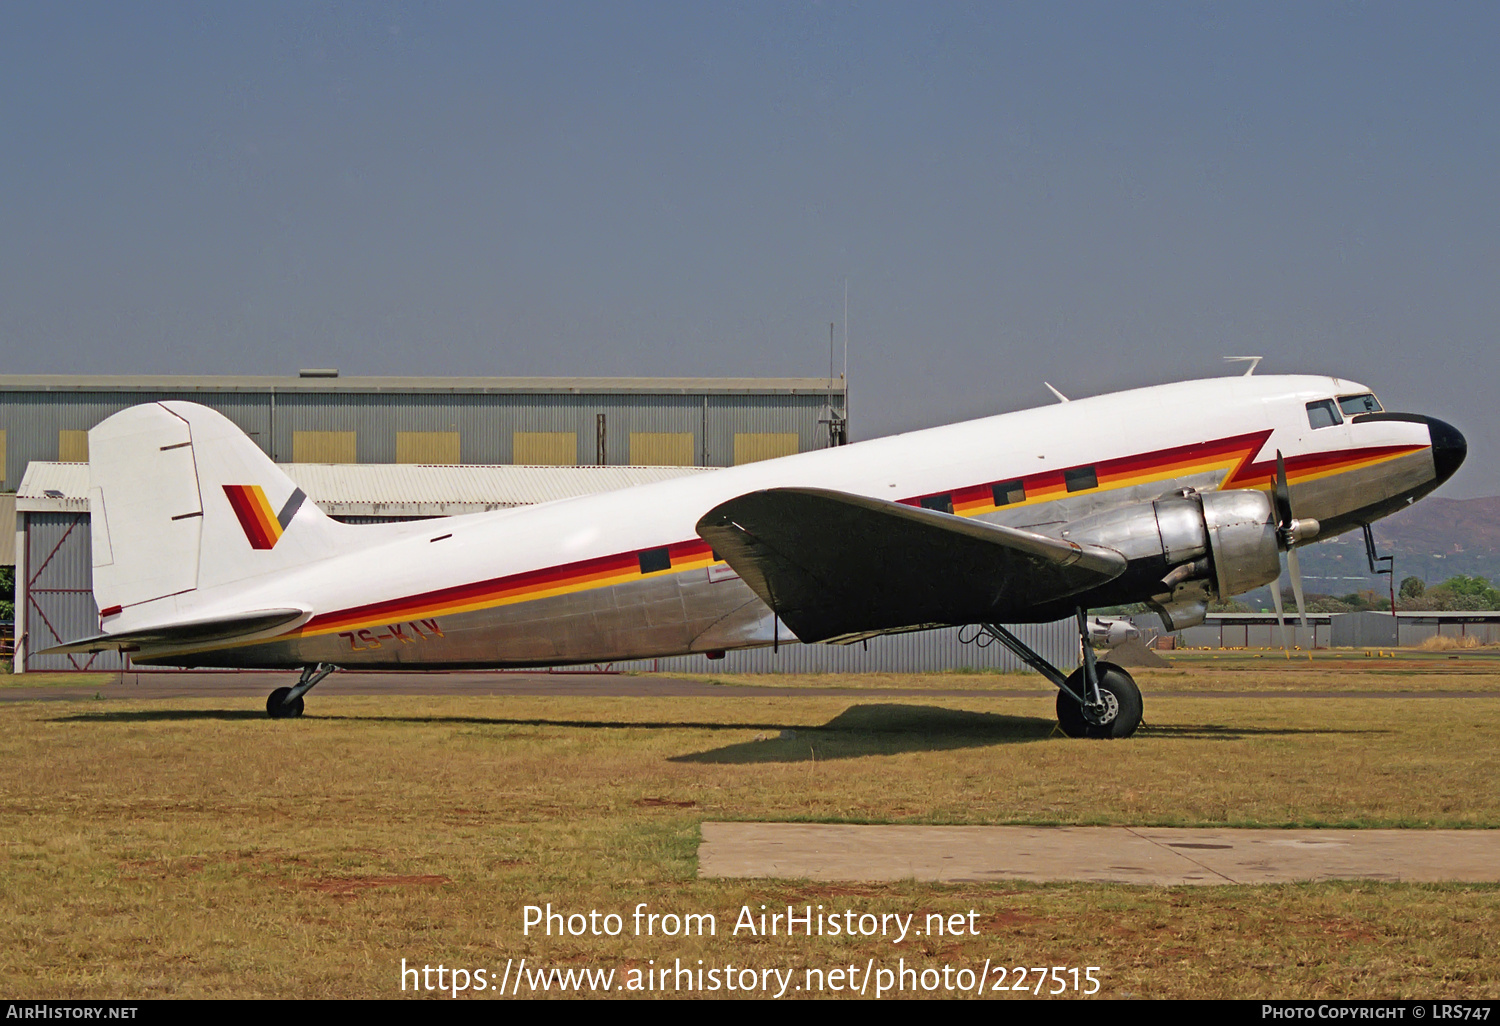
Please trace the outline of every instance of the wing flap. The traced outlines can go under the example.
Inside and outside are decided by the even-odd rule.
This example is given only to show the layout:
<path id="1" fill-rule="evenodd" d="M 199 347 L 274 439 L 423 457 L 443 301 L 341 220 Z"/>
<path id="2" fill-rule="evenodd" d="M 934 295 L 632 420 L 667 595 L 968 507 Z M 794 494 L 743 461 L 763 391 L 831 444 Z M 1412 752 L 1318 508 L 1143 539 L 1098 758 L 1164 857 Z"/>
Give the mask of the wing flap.
<path id="1" fill-rule="evenodd" d="M 697 531 L 804 643 L 926 625 L 1008 621 L 1042 603 L 1058 600 L 1111 580 L 1125 571 L 1126 561 L 1118 552 L 896 503 L 824 489 L 786 488 L 748 493 L 718 505 L 698 521 Z"/>
<path id="2" fill-rule="evenodd" d="M 38 655 L 85 653 L 115 650 L 134 651 L 146 648 L 181 647 L 230 641 L 254 636 L 308 617 L 306 610 L 286 608 L 252 611 L 233 615 L 182 621 L 130 631 L 102 634 L 38 651 Z"/>

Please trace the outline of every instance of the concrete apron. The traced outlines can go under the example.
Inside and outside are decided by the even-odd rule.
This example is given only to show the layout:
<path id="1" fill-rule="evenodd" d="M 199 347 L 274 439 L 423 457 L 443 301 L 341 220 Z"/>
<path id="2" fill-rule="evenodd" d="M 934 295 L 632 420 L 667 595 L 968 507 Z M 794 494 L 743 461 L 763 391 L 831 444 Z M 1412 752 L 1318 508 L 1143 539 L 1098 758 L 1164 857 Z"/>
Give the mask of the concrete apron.
<path id="1" fill-rule="evenodd" d="M 1489 830 L 1314 830 L 1109 827 L 879 826 L 821 824 L 708 822 L 703 824 L 698 868 L 701 877 L 806 879 L 825 881 L 884 881 L 985 882 L 1002 880 L 1111 882 L 1158 886 L 1252 884 L 1345 879 L 1415 882 L 1500 882 L 1500 832 Z"/>

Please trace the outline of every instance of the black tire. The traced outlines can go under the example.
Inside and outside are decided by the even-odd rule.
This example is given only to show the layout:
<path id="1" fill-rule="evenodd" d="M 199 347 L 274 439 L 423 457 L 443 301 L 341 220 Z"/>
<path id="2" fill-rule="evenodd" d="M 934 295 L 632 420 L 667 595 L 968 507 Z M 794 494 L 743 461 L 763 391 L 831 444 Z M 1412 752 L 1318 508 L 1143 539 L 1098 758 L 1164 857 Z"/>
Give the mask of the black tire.
<path id="1" fill-rule="evenodd" d="M 302 715 L 304 707 L 303 698 L 300 696 L 288 706 L 285 702 L 286 697 L 290 694 L 291 688 L 283 687 L 273 691 L 267 700 L 266 707 L 268 716 L 273 719 L 288 718 L 296 718 Z"/>
<path id="2" fill-rule="evenodd" d="M 1059 690 L 1057 697 L 1057 714 L 1060 728 L 1070 737 L 1083 737 L 1109 739 L 1130 737 L 1141 724 L 1143 703 L 1140 691 L 1133 679 L 1123 668 L 1111 663 L 1102 661 L 1095 664 L 1101 696 L 1108 710 L 1102 719 L 1090 714 L 1066 692 Z M 1068 679 L 1068 686 L 1081 695 L 1085 688 L 1084 671 L 1081 666 Z"/>

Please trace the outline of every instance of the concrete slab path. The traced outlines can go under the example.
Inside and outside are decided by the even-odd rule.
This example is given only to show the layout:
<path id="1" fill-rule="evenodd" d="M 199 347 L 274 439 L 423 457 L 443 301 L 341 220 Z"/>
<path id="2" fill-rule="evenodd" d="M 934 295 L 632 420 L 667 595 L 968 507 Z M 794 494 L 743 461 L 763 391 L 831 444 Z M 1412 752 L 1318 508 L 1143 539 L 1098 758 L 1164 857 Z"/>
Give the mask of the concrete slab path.
<path id="1" fill-rule="evenodd" d="M 1350 879 L 1415 882 L 1500 882 L 1500 830 L 1282 830 L 1116 827 L 864 826 L 860 825 L 704 822 L 698 860 L 700 877 L 764 877 L 843 881 L 884 881 L 910 879 L 945 883 L 1008 880 L 1114 882 L 1158 886 L 1286 883 L 1296 881 Z"/>

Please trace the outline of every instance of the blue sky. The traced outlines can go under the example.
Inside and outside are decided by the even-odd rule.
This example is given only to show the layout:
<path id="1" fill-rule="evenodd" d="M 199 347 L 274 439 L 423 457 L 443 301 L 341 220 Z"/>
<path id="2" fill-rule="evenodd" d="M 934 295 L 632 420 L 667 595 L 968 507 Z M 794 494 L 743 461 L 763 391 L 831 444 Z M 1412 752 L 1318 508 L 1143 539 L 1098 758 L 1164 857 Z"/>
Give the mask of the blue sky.
<path id="1" fill-rule="evenodd" d="M 810 375 L 826 371 L 828 322 L 841 324 L 848 280 L 855 438 L 1048 402 L 1044 378 L 1072 395 L 1225 372 L 1223 354 L 1264 354 L 1263 372 L 1336 372 L 1372 384 L 1391 406 L 1444 416 L 1470 437 L 1471 459 L 1444 495 L 1500 494 L 1495 335 L 1500 319 L 1499 8 L 1493 5 L 1179 4 L 6 4 L 0 16 L 0 354 L 9 373 L 292 373 L 304 366 L 337 366 L 347 374 Z"/>

